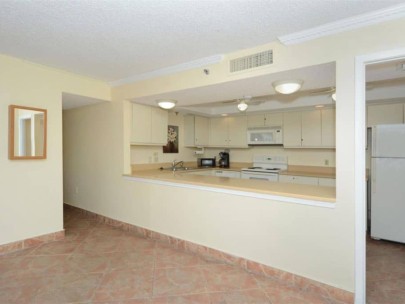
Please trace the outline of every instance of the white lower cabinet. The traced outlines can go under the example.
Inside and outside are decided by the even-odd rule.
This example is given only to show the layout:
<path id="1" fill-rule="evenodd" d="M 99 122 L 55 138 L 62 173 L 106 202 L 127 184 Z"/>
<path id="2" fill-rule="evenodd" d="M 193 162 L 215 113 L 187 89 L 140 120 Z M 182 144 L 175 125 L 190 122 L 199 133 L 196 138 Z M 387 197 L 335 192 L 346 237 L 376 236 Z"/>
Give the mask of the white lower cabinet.
<path id="1" fill-rule="evenodd" d="M 190 171 L 185 174 L 189 174 L 194 175 L 209 176 L 213 176 L 213 172 L 215 171 L 212 170 L 199 170 L 195 171 Z"/>
<path id="2" fill-rule="evenodd" d="M 191 171 L 187 172 L 187 174 L 197 175 L 208 176 L 229 177 L 230 178 L 241 178 L 241 174 L 240 171 L 222 170 L 213 170 L 209 169 L 209 170 L 201 170 Z"/>
<path id="3" fill-rule="evenodd" d="M 300 184 L 313 185 L 318 185 L 318 178 L 316 177 L 301 176 L 287 175 L 280 175 L 279 178 L 279 182 L 292 183 Z"/>
<path id="4" fill-rule="evenodd" d="M 279 178 L 279 182 L 291 183 L 302 184 L 310 185 L 321 186 L 335 187 L 337 181 L 333 178 L 322 178 L 305 176 L 287 175 L 280 175 Z"/>
<path id="5" fill-rule="evenodd" d="M 223 177 L 236 178 L 241 178 L 241 173 L 239 171 L 221 170 L 215 170 L 215 176 Z"/>
<path id="6" fill-rule="evenodd" d="M 336 187 L 336 179 L 332 178 L 318 178 L 319 180 L 319 186 L 323 186 Z"/>

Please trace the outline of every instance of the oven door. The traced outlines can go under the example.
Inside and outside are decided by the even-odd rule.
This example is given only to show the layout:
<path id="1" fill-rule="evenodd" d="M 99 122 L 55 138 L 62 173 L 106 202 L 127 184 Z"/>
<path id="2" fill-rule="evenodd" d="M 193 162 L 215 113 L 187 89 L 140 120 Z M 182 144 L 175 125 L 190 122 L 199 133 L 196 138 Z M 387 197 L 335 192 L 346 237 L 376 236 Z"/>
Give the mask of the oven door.
<path id="1" fill-rule="evenodd" d="M 261 180 L 273 181 L 278 182 L 278 174 L 276 173 L 268 173 L 256 172 L 248 171 L 250 172 L 244 171 L 241 172 L 241 177 L 242 179 Z"/>

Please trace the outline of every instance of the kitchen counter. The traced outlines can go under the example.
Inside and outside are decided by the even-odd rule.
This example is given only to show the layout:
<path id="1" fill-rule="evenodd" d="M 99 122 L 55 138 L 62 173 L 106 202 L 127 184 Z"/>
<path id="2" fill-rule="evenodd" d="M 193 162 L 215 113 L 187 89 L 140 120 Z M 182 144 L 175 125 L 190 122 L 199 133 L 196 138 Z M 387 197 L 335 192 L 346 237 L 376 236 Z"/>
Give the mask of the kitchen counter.
<path id="1" fill-rule="evenodd" d="M 141 170 L 135 171 L 130 175 L 126 175 L 126 177 L 133 178 L 137 180 L 149 181 L 162 184 L 162 182 L 170 185 L 175 184 L 187 185 L 201 187 L 207 187 L 216 191 L 221 189 L 226 190 L 230 190 L 236 192 L 243 192 L 252 196 L 259 195 L 265 195 L 274 196 L 275 200 L 282 197 L 294 199 L 315 201 L 329 203 L 334 203 L 336 199 L 336 192 L 334 187 L 323 187 L 308 185 L 294 184 L 255 180 L 221 177 L 196 175 L 187 173 L 194 170 L 180 171 L 173 172 L 168 170 L 150 169 L 148 170 Z M 233 166 L 228 169 L 221 168 L 203 169 L 194 169 L 197 170 L 239 170 L 243 167 Z"/>
<path id="2" fill-rule="evenodd" d="M 309 177 L 328 178 L 332 178 L 334 179 L 336 175 L 335 172 L 335 168 L 331 167 L 327 167 L 305 166 L 299 166 L 289 165 L 288 170 L 284 170 L 279 172 L 280 175 L 285 175 L 304 176 Z"/>

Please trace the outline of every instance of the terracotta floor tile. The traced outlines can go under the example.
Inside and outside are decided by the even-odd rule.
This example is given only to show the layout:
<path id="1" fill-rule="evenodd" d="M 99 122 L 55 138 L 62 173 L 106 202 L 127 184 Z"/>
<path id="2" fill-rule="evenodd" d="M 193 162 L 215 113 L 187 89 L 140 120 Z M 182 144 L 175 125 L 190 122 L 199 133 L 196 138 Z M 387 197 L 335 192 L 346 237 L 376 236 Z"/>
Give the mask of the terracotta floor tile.
<path id="1" fill-rule="evenodd" d="M 110 267 L 110 261 L 109 257 L 104 254 L 87 253 L 85 254 L 74 254 L 67 259 L 68 268 L 69 267 L 76 272 L 91 273 L 91 272 L 100 273 L 107 271 Z"/>
<path id="2" fill-rule="evenodd" d="M 188 267 L 186 268 L 174 268 L 156 269 L 154 278 L 153 295 L 156 296 L 181 295 L 188 294 L 192 294 L 206 292 L 206 281 L 202 272 L 198 267 Z"/>
<path id="3" fill-rule="evenodd" d="M 127 251 L 132 252 L 141 252 L 145 254 L 152 255 L 154 255 L 155 251 L 156 242 L 151 240 L 147 240 L 140 237 L 128 234 L 125 234 L 120 237 L 119 238 L 120 242 L 117 248 L 117 251 L 123 252 Z"/>
<path id="4" fill-rule="evenodd" d="M 78 247 L 79 243 L 80 242 L 74 241 L 57 241 L 49 243 L 48 243 L 41 245 L 31 252 L 29 255 L 51 255 L 66 254 L 70 254 Z"/>
<path id="5" fill-rule="evenodd" d="M 236 267 L 228 265 L 217 265 L 208 265 L 202 267 L 203 272 L 207 281 L 207 289 L 209 292 L 218 291 L 228 291 L 246 289 L 253 289 L 259 287 L 253 275 L 246 272 Z"/>
<path id="6" fill-rule="evenodd" d="M 97 229 L 94 229 L 90 232 L 88 237 L 91 238 L 114 238 L 119 237 L 124 235 L 124 231 L 112 227 L 104 226 L 99 226 L 101 227 L 97 227 Z"/>
<path id="7" fill-rule="evenodd" d="M 367 281 L 366 288 L 366 296 L 368 304 L 394 304 L 405 303 L 405 244 L 386 241 L 379 241 L 368 238 L 367 240 L 366 277 Z"/>
<path id="8" fill-rule="evenodd" d="M 95 289 L 98 285 L 102 277 L 102 274 L 97 274 L 93 273 L 89 274 L 82 274 L 72 274 L 55 277 L 51 284 L 45 288 L 41 289 L 35 296 L 35 303 L 47 304 L 62 303 L 73 303 L 90 301 L 93 296 Z"/>
<path id="9" fill-rule="evenodd" d="M 208 265 L 209 263 L 198 256 L 190 253 L 182 252 L 171 247 L 167 245 L 161 244 L 157 244 L 156 249 L 156 263 L 155 267 L 158 268 L 184 267 L 189 267 L 201 265 Z"/>
<path id="10" fill-rule="evenodd" d="M 125 251 L 123 252 L 118 252 L 106 254 L 105 256 L 109 261 L 109 266 L 111 270 L 126 270 L 136 268 L 145 268 L 152 269 L 154 266 L 154 261 L 155 259 L 153 255 L 148 255 L 143 252 L 135 251 L 133 252 Z"/>
<path id="11" fill-rule="evenodd" d="M 103 301 L 124 300 L 140 298 L 141 299 L 151 297 L 152 293 L 153 275 L 153 269 L 140 269 L 135 269 L 123 271 L 113 271 L 105 274 L 100 284 L 95 292 L 94 301 Z"/>
<path id="12" fill-rule="evenodd" d="M 92 238 L 90 239 L 86 238 L 76 249 L 75 253 L 83 253 L 81 254 L 90 253 L 105 253 L 116 252 L 120 241 L 119 239 L 109 238 L 104 238 L 100 237 L 98 238 Z"/>
<path id="13" fill-rule="evenodd" d="M 264 303 L 272 304 L 264 292 L 260 289 L 250 289 L 252 290 L 234 291 L 214 293 L 210 293 L 210 303 L 213 304 L 266 304 Z"/>
<path id="14" fill-rule="evenodd" d="M 154 298 L 151 303 L 154 304 L 204 304 L 211 303 L 210 298 L 208 294 L 193 294 L 195 295 L 190 295 L 172 296 L 166 297 Z"/>
<path id="15" fill-rule="evenodd" d="M 75 219 L 65 223 L 64 228 L 67 229 L 73 228 L 74 229 L 87 229 L 95 227 L 97 224 L 97 222 L 93 220 L 87 219 Z"/>

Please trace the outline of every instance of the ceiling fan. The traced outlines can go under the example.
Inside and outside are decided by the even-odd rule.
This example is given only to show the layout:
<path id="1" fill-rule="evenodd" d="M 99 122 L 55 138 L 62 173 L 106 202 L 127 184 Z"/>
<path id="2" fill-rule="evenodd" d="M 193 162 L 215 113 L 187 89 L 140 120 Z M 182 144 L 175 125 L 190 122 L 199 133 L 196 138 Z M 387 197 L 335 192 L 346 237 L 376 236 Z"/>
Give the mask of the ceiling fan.
<path id="1" fill-rule="evenodd" d="M 266 101 L 264 100 L 256 100 L 251 96 L 243 96 L 243 98 L 239 99 L 231 100 L 221 102 L 224 104 L 232 104 L 237 103 L 237 107 L 240 112 L 242 112 L 246 111 L 250 104 L 251 105 L 258 105 Z"/>

